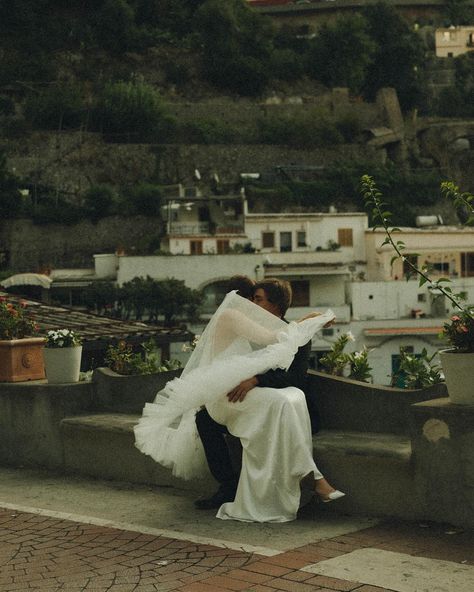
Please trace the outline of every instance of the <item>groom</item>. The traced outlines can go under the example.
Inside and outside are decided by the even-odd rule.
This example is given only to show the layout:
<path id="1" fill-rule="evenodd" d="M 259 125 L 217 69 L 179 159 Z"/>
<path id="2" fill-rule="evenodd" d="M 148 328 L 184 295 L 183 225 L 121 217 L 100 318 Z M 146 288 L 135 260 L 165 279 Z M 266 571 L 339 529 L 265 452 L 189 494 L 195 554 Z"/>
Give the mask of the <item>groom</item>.
<path id="1" fill-rule="evenodd" d="M 209 498 L 197 500 L 194 506 L 199 509 L 217 509 L 224 503 L 234 500 L 239 478 L 233 468 L 228 447 L 224 436 L 229 433 L 226 427 L 214 421 L 204 407 L 196 415 L 196 425 L 202 441 L 207 460 L 211 473 L 219 484 L 219 488 L 215 494 Z M 291 385 L 301 389 L 305 394 L 311 421 L 313 434 L 317 431 L 317 410 L 315 401 L 307 391 L 306 386 L 306 374 L 309 364 L 309 357 L 311 349 L 311 341 L 297 350 L 291 365 L 287 371 L 280 369 L 271 370 L 263 374 L 257 375 L 243 381 L 227 394 L 229 401 L 236 403 L 244 400 L 248 392 L 255 387 L 285 388 Z M 278 279 L 269 278 L 255 283 L 253 298 L 254 303 L 280 318 L 284 320 L 284 316 L 291 303 L 292 294 L 289 282 Z"/>

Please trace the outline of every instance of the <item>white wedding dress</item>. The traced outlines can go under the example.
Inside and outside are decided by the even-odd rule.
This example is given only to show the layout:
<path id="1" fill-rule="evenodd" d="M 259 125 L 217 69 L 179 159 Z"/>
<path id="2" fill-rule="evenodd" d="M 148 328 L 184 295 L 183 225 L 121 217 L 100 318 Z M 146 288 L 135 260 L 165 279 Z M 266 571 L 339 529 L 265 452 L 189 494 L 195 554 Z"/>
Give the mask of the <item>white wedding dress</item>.
<path id="1" fill-rule="evenodd" d="M 216 515 L 220 518 L 262 522 L 283 522 L 295 519 L 300 499 L 300 480 L 311 472 L 317 479 L 322 477 L 313 460 L 310 420 L 303 392 L 295 387 L 279 389 L 257 387 L 248 392 L 243 402 L 230 403 L 225 395 L 245 379 L 272 369 L 289 367 L 298 348 L 308 342 L 315 333 L 335 317 L 331 311 L 299 323 L 287 323 L 231 291 L 216 311 L 202 335 L 181 376 L 170 381 L 151 404 L 146 404 L 141 418 L 135 429 L 136 446 L 158 462 L 172 469 L 174 475 L 186 479 L 205 475 L 207 471 L 205 455 L 195 424 L 195 412 L 204 405 L 214 420 L 227 426 L 228 432 L 241 439 L 243 450 L 241 474 L 234 502 L 223 504 Z"/>

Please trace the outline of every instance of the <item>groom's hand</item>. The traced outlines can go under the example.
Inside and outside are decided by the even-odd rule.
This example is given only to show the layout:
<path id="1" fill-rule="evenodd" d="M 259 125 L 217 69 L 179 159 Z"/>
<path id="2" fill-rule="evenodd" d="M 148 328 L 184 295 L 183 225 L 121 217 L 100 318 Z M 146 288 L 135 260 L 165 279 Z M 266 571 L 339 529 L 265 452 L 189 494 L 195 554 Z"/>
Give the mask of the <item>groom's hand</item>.
<path id="1" fill-rule="evenodd" d="M 240 384 L 227 394 L 227 397 L 230 402 L 239 402 L 244 400 L 247 394 L 250 390 L 258 385 L 258 380 L 255 376 L 241 382 Z"/>

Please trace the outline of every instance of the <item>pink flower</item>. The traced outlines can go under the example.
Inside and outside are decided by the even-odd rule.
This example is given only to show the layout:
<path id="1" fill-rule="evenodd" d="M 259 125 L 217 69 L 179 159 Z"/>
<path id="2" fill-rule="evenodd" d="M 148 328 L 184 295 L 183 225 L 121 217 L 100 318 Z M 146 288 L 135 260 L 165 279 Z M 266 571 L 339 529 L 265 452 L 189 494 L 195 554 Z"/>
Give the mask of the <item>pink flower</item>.
<path id="1" fill-rule="evenodd" d="M 451 318 L 452 321 L 459 321 L 461 320 L 459 316 L 455 315 L 454 314 Z"/>

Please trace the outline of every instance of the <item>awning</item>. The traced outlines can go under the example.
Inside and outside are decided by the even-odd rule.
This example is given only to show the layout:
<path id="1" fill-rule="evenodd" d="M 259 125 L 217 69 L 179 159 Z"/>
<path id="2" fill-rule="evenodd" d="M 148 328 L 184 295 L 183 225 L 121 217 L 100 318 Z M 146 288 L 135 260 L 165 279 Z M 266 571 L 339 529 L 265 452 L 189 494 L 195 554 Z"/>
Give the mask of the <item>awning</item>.
<path id="1" fill-rule="evenodd" d="M 52 279 L 48 276 L 43 274 L 33 273 L 23 273 L 19 274 L 16 274 L 5 279 L 0 282 L 0 285 L 6 288 L 23 285 L 38 286 L 48 289 L 51 287 Z"/>
<path id="2" fill-rule="evenodd" d="M 364 329 L 364 335 L 367 337 L 377 337 L 400 336 L 438 335 L 443 329 L 443 327 L 433 326 L 435 327 L 423 327 L 417 326 L 411 327 L 373 328 Z"/>

